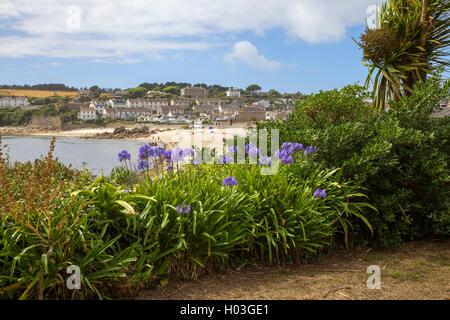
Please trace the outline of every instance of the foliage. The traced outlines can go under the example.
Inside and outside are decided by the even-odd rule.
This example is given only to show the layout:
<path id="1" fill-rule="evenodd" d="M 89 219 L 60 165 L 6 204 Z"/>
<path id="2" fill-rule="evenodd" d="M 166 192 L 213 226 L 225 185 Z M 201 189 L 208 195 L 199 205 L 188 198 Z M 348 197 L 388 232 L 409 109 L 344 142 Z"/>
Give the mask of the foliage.
<path id="1" fill-rule="evenodd" d="M 168 86 L 163 89 L 163 92 L 174 95 L 180 95 L 181 90 L 178 87 L 174 86 Z"/>
<path id="2" fill-rule="evenodd" d="M 52 147 L 47 157 L 32 164 L 28 163 L 25 170 L 19 165 L 2 160 L 0 170 L 1 199 L 0 232 L 0 297 L 25 299 L 104 297 L 111 294 L 131 293 L 147 284 L 177 278 L 192 279 L 203 273 L 254 260 L 264 263 L 294 262 L 331 244 L 335 237 L 343 235 L 346 240 L 353 216 L 366 221 L 363 214 L 372 207 L 363 202 L 365 196 L 357 186 L 341 180 L 338 170 L 322 170 L 307 156 L 295 152 L 296 163 L 282 166 L 274 176 L 260 175 L 260 165 L 217 165 L 211 164 L 185 165 L 183 170 L 161 174 L 157 177 L 142 176 L 133 187 L 125 190 L 116 178 L 112 182 L 101 176 L 85 186 L 84 175 L 59 165 L 51 156 Z M 77 264 L 81 270 L 81 290 L 69 291 L 65 287 L 66 267 Z M 236 184 L 222 185 L 225 177 L 234 177 Z M 131 156 L 122 150 L 121 159 L 127 160 Z M 327 193 L 319 197 L 316 192 L 319 188 Z M 140 153 L 146 153 L 149 149 L 144 147 Z"/>
<path id="3" fill-rule="evenodd" d="M 365 116 L 369 115 L 369 109 L 367 106 L 366 101 L 368 94 L 364 88 L 356 85 L 352 85 L 344 87 L 340 90 L 320 91 L 319 93 L 310 95 L 307 99 L 299 101 L 296 107 L 296 111 L 291 118 L 290 125 L 311 127 L 318 128 L 322 128 L 331 125 L 335 125 L 352 120 L 360 119 Z"/>
<path id="4" fill-rule="evenodd" d="M 448 48 L 450 41 L 450 2 L 446 0 L 390 0 L 383 3 L 379 18 L 379 30 L 367 30 L 361 37 L 359 45 L 363 50 L 365 61 L 370 69 L 367 79 L 368 86 L 372 80 L 373 88 L 374 107 L 379 111 L 383 111 L 390 99 L 398 100 L 401 96 L 411 94 L 414 84 L 426 80 L 428 74 L 442 66 L 449 67 L 448 54 Z"/>
<path id="5" fill-rule="evenodd" d="M 22 126 L 28 124 L 31 120 L 31 119 L 33 112 L 30 110 L 25 110 L 18 108 L 0 108 L 0 126 Z"/>
<path id="6" fill-rule="evenodd" d="M 252 84 L 250 85 L 245 89 L 249 92 L 254 93 L 259 91 L 263 88 L 257 84 Z"/>
<path id="7" fill-rule="evenodd" d="M 368 115 L 364 117 L 349 118 L 338 123 L 329 122 L 325 125 L 317 125 L 315 121 L 310 121 L 302 106 L 298 108 L 286 123 L 274 123 L 269 126 L 280 128 L 281 141 L 300 141 L 317 146 L 317 160 L 328 168 L 342 168 L 345 177 L 359 182 L 368 189 L 369 200 L 379 211 L 368 216 L 376 235 L 375 239 L 386 245 L 394 245 L 402 241 L 436 235 L 449 235 L 447 227 L 440 225 L 440 221 L 448 226 L 448 209 L 450 201 L 449 187 L 450 131 L 449 118 L 437 119 L 429 117 L 440 101 L 449 98 L 449 83 L 439 85 L 439 76 L 437 76 L 418 86 L 410 96 L 404 97 L 392 105 L 391 110 L 380 115 Z M 317 100 L 316 96 L 309 97 L 304 105 L 314 104 Z M 333 106 L 334 100 L 328 101 Z"/>
<path id="8" fill-rule="evenodd" d="M 135 87 L 137 88 L 132 88 L 127 90 L 127 95 L 128 97 L 133 99 L 140 98 L 144 97 L 146 95 L 147 91 L 145 88 L 139 87 Z"/>

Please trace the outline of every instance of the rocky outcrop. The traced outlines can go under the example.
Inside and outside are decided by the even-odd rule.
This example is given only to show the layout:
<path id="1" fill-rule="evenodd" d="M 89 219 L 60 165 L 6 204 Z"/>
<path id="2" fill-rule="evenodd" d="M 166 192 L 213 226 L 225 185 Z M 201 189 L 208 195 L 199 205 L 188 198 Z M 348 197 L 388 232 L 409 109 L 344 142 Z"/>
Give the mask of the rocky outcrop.
<path id="1" fill-rule="evenodd" d="M 122 127 L 115 128 L 113 132 L 109 132 L 99 133 L 87 138 L 100 139 L 129 139 L 144 138 L 150 135 L 158 132 L 155 130 L 150 130 L 150 128 L 146 126 L 140 126 L 142 127 L 137 127 L 129 129 Z"/>
<path id="2" fill-rule="evenodd" d="M 34 129 L 55 130 L 61 130 L 62 128 L 62 121 L 60 116 L 41 116 L 33 115 L 31 121 L 29 125 L 30 128 Z"/>

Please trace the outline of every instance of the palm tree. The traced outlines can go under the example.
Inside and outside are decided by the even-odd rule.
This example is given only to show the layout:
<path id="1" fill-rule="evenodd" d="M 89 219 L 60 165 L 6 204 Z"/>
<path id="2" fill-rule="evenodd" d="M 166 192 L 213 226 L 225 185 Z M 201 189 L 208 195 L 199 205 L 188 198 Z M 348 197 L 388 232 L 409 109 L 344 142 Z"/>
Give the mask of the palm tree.
<path id="1" fill-rule="evenodd" d="M 379 13 L 377 29 L 367 29 L 357 44 L 362 48 L 364 56 L 363 61 L 369 68 L 366 85 L 373 85 L 373 98 L 375 110 L 379 111 L 384 110 L 388 101 L 392 99 L 398 99 L 404 95 L 409 95 L 415 83 L 426 80 L 427 76 L 437 68 L 450 66 L 448 58 L 448 47 L 450 43 L 450 0 L 388 0 L 383 4 Z"/>

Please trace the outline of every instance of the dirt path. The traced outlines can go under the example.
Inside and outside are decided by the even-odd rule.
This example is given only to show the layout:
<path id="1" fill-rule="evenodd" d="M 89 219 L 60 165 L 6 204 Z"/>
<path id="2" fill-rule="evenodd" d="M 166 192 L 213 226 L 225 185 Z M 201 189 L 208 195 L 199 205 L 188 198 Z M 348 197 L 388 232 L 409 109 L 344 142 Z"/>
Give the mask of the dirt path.
<path id="1" fill-rule="evenodd" d="M 450 299 L 450 242 L 442 243 L 431 243 L 417 242 L 405 245 L 398 249 L 386 251 L 369 251 L 361 249 L 348 251 L 338 251 L 311 264 L 294 266 L 286 268 L 244 268 L 238 271 L 234 270 L 225 273 L 206 276 L 194 282 L 182 282 L 172 283 L 167 286 L 145 291 L 138 299 L 222 299 L 226 300 L 265 299 L 418 299 Z M 366 270 L 369 265 L 378 265 L 381 269 L 381 289 L 368 290 L 366 283 L 369 276 Z"/>

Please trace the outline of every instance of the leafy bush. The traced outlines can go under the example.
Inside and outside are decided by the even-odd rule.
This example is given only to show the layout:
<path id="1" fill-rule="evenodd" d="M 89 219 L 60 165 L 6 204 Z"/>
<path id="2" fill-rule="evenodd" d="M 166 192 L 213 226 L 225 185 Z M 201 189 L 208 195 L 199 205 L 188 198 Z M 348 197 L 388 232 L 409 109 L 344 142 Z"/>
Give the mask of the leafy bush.
<path id="1" fill-rule="evenodd" d="M 138 183 L 129 191 L 101 176 L 85 187 L 83 175 L 69 169 L 60 168 L 49 152 L 46 158 L 28 165 L 28 175 L 16 174 L 16 165 L 1 161 L 0 180 L 4 197 L 0 199 L 0 297 L 28 299 L 33 298 L 87 298 L 93 296 L 102 298 L 108 295 L 130 293 L 146 284 L 177 278 L 190 279 L 209 271 L 244 262 L 276 263 L 293 262 L 330 245 L 337 236 L 347 238 L 352 216 L 366 222 L 363 213 L 373 208 L 362 201 L 365 197 L 359 188 L 341 180 L 339 170 L 322 170 L 311 163 L 309 156 L 296 155 L 296 163 L 282 166 L 274 176 L 262 176 L 258 165 L 187 165 L 180 171 L 170 171 L 158 177 L 142 174 Z M 70 292 L 65 287 L 66 267 L 77 264 L 81 270 L 82 290 Z M 16 181 L 20 186 L 11 185 L 11 179 L 20 179 L 27 182 Z M 122 159 L 129 159 L 129 153 L 120 152 Z M 143 148 L 141 155 L 147 154 L 148 148 Z M 36 184 L 39 177 L 42 187 Z"/>
<path id="2" fill-rule="evenodd" d="M 29 110 L 25 110 L 18 108 L 0 108 L 0 126 L 19 126 L 28 124 L 31 120 L 32 115 L 33 111 Z"/>
<path id="3" fill-rule="evenodd" d="M 448 235 L 448 209 L 450 201 L 449 182 L 450 130 L 449 119 L 436 119 L 429 116 L 442 99 L 449 98 L 449 82 L 442 86 L 435 77 L 417 87 L 412 95 L 392 103 L 389 111 L 379 116 L 367 114 L 363 117 L 346 118 L 338 123 L 330 122 L 324 125 L 311 121 L 304 113 L 304 105 L 313 105 L 319 97 L 315 96 L 298 106 L 293 115 L 286 123 L 271 123 L 269 127 L 281 128 L 281 141 L 301 141 L 318 147 L 316 158 L 327 168 L 342 168 L 345 178 L 357 181 L 369 190 L 369 202 L 380 210 L 368 216 L 376 234 L 375 239 L 386 245 L 394 245 L 406 240 L 435 235 Z M 363 104 L 363 96 L 355 95 L 350 101 L 350 105 Z M 332 99 L 337 93 L 333 92 L 328 94 L 322 93 L 321 96 L 328 96 Z M 337 105 L 342 104 L 342 100 L 338 98 Z M 333 105 L 335 101 L 329 100 L 328 104 Z"/>

